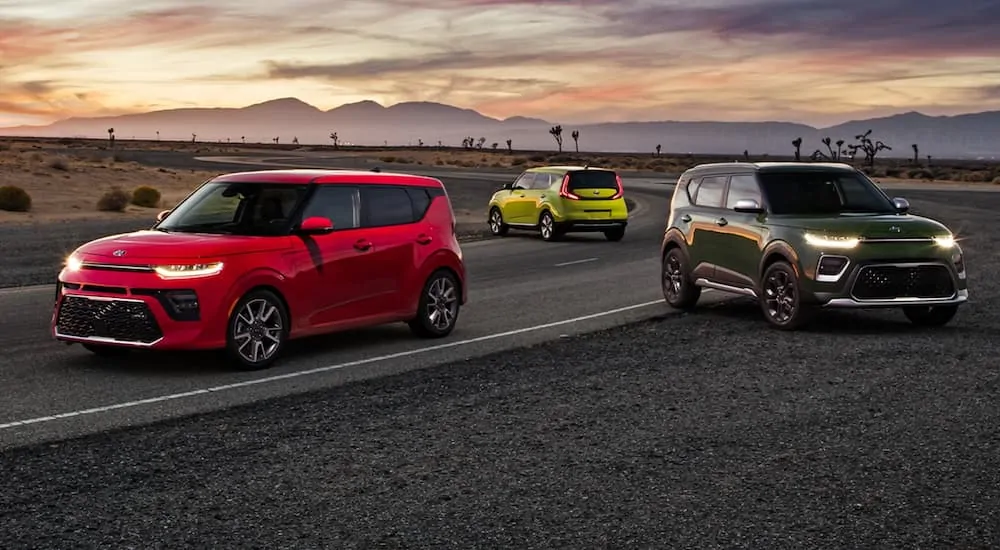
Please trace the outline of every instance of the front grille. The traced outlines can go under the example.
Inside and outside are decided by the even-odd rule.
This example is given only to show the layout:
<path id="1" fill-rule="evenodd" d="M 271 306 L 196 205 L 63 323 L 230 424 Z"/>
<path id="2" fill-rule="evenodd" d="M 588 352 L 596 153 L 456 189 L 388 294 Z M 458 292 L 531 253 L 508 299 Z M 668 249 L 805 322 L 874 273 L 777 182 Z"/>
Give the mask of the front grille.
<path id="1" fill-rule="evenodd" d="M 142 302 L 118 300 L 97 300 L 76 296 L 65 296 L 59 308 L 56 325 L 57 331 L 60 335 L 82 338 L 108 338 L 120 341 L 150 344 L 162 338 L 162 331 L 148 306 Z"/>
<path id="2" fill-rule="evenodd" d="M 955 293 L 954 282 L 947 267 L 939 265 L 896 266 L 888 265 L 862 266 L 853 287 L 853 295 L 858 300 L 870 300 L 904 298 L 949 298 Z"/>

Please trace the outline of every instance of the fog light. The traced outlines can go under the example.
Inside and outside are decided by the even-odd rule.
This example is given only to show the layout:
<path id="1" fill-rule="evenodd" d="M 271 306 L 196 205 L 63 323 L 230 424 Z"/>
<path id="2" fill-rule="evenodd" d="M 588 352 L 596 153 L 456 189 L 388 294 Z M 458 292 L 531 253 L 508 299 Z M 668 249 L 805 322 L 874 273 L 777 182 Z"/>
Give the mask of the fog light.
<path id="1" fill-rule="evenodd" d="M 816 280 L 820 282 L 835 282 L 841 278 L 849 263 L 849 258 L 842 256 L 822 256 L 818 262 Z"/>
<path id="2" fill-rule="evenodd" d="M 196 293 L 191 290 L 171 290 L 161 292 L 158 296 L 162 305 L 172 319 L 180 321 L 195 321 L 200 320 L 200 304 Z"/>

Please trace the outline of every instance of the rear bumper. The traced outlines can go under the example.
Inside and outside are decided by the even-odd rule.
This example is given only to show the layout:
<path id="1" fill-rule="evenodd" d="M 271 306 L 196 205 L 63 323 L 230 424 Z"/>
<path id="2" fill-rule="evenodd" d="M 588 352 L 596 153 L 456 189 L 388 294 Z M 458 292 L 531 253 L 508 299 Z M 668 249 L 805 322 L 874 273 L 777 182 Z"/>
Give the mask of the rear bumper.
<path id="1" fill-rule="evenodd" d="M 565 230 L 570 230 L 580 232 L 593 231 L 595 232 L 621 228 L 625 228 L 628 223 L 627 219 L 609 219 L 605 220 L 583 219 L 577 220 L 569 219 L 558 223 L 559 227 Z"/>

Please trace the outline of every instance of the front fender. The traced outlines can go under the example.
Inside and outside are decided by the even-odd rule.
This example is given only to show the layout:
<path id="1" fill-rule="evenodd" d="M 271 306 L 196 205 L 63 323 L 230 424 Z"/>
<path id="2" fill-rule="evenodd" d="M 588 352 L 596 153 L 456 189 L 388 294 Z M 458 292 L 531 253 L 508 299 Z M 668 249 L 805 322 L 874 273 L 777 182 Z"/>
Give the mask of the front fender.
<path id="1" fill-rule="evenodd" d="M 680 249 L 686 260 L 689 260 L 689 255 L 687 247 L 687 242 L 682 232 L 677 227 L 671 227 L 666 230 L 661 245 L 661 259 L 664 257 L 669 246 L 675 245 Z"/>
<path id="2" fill-rule="evenodd" d="M 228 305 L 222 318 L 225 322 L 215 324 L 220 324 L 224 327 L 241 297 L 255 287 L 266 286 L 275 288 L 284 299 L 289 310 L 289 315 L 293 327 L 298 325 L 295 315 L 302 312 L 297 312 L 293 306 L 295 300 L 288 295 L 287 277 L 277 270 L 269 267 L 260 267 L 243 274 L 234 281 L 226 295 L 224 303 Z"/>

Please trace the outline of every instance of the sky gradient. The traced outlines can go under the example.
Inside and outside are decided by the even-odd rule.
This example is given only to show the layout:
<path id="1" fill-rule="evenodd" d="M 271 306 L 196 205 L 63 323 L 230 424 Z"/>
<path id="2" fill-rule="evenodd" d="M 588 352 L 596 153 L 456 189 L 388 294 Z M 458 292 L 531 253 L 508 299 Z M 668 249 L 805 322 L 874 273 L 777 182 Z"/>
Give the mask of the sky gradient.
<path id="1" fill-rule="evenodd" d="M 914 110 L 934 115 L 1000 109 L 1000 3 L 995 0 L 619 0 L 534 1 L 520 0 L 283 0 L 279 1 L 107 0 L 0 0 L 0 126 L 47 123 L 64 117 L 118 114 L 188 106 L 237 107 L 281 97 L 296 97 L 323 109 L 369 98 L 386 105 L 411 100 L 440 101 L 500 118 L 522 114 L 565 123 L 635 120 L 784 120 L 820 125 Z"/>

